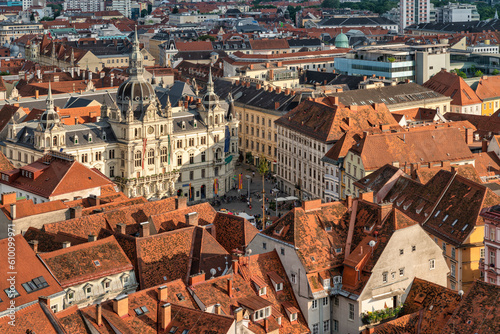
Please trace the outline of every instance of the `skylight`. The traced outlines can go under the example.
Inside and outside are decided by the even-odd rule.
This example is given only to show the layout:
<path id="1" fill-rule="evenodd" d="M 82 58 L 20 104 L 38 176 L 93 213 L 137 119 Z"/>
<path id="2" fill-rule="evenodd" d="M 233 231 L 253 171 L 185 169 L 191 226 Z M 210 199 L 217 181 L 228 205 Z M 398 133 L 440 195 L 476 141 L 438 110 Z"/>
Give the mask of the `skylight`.
<path id="1" fill-rule="evenodd" d="M 468 224 L 467 224 L 462 228 L 462 232 L 465 231 L 468 226 Z"/>
<path id="2" fill-rule="evenodd" d="M 445 215 L 445 216 L 442 221 L 445 222 L 447 219 L 449 215 Z"/>
<path id="3" fill-rule="evenodd" d="M 439 215 L 440 211 L 441 210 L 438 210 L 434 217 L 435 218 Z"/>
<path id="4" fill-rule="evenodd" d="M 451 226 L 455 226 L 456 222 L 457 224 L 458 219 L 455 219 L 451 225 Z"/>
<path id="5" fill-rule="evenodd" d="M 48 287 L 48 284 L 45 279 L 41 276 L 36 278 L 31 281 L 24 283 L 22 283 L 23 288 L 25 289 L 27 293 L 30 293 L 35 291 L 40 290 L 46 287 Z"/>
<path id="6" fill-rule="evenodd" d="M 95 266 L 100 266 L 100 262 L 101 261 L 97 260 L 92 261 L 94 262 Z"/>

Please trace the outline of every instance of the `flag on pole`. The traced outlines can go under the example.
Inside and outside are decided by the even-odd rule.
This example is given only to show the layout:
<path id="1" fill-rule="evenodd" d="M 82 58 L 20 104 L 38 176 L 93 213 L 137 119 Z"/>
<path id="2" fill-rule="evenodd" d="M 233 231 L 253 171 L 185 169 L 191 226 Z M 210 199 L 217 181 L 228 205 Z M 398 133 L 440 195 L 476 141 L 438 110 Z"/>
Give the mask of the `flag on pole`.
<path id="1" fill-rule="evenodd" d="M 143 139 L 143 143 L 142 160 L 142 168 L 144 171 L 144 164 L 146 152 L 147 138 L 145 138 Z"/>
<path id="2" fill-rule="evenodd" d="M 214 179 L 214 191 L 215 195 L 218 195 L 218 179 Z"/>
<path id="3" fill-rule="evenodd" d="M 168 135 L 168 163 L 170 166 L 170 157 L 171 153 L 170 140 L 170 135 Z"/>
<path id="4" fill-rule="evenodd" d="M 191 200 L 192 196 L 192 190 L 191 183 L 189 183 L 189 197 Z"/>
<path id="5" fill-rule="evenodd" d="M 239 190 L 243 189 L 243 181 L 242 174 L 239 174 L 238 177 L 238 189 L 241 189 Z"/>

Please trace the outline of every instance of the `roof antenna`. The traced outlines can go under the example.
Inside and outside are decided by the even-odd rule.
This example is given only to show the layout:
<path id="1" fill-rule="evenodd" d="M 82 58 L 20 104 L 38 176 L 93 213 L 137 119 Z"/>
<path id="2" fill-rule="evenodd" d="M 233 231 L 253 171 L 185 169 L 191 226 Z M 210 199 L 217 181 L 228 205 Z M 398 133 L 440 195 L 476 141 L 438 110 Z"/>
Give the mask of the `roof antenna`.
<path id="1" fill-rule="evenodd" d="M 215 271 L 217 270 L 213 268 L 209 270 L 211 271 L 210 272 L 212 275 L 211 279 L 213 279 L 217 271 Z"/>

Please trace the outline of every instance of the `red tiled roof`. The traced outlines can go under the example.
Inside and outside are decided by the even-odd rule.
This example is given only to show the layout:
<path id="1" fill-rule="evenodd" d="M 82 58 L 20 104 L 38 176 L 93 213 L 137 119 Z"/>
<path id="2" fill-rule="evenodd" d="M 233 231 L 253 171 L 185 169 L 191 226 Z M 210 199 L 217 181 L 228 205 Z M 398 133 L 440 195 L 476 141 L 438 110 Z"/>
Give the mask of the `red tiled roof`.
<path id="1" fill-rule="evenodd" d="M 253 39 L 249 41 L 251 46 L 252 50 L 266 50 L 285 49 L 289 49 L 289 45 L 287 40 L 285 39 L 267 39 L 257 40 Z"/>
<path id="2" fill-rule="evenodd" d="M 244 218 L 233 215 L 231 215 L 218 212 L 213 222 L 215 228 L 217 241 L 225 248 L 227 252 L 232 253 L 234 249 L 244 250 L 245 248 L 252 240 L 258 232 L 255 226 L 254 226 Z"/>
<path id="3" fill-rule="evenodd" d="M 177 50 L 178 48 L 179 52 L 199 51 L 211 51 L 213 50 L 213 46 L 211 41 L 190 41 L 192 42 L 176 43 Z"/>
<path id="4" fill-rule="evenodd" d="M 97 241 L 82 244 L 58 250 L 53 252 L 40 254 L 42 260 L 59 282 L 63 288 L 68 287 L 91 280 L 100 278 L 119 273 L 132 270 L 133 266 L 114 237 L 112 236 Z"/>
<path id="5" fill-rule="evenodd" d="M 0 302 L 0 312 L 7 310 L 10 305 L 10 300 L 4 290 L 9 288 L 10 284 L 7 280 L 11 276 L 10 272 L 15 272 L 16 279 L 14 283 L 16 291 L 21 295 L 14 299 L 16 308 L 18 307 L 38 300 L 39 296 L 49 296 L 63 291 L 57 282 L 45 267 L 39 260 L 25 239 L 20 235 L 16 235 L 14 239 L 16 259 L 15 264 L 13 268 L 8 268 L 8 249 L 12 241 L 7 238 L 0 240 L 0 260 L 2 264 L 2 269 L 0 272 L 0 298 L 3 302 Z M 28 293 L 22 285 L 23 283 L 27 283 L 40 276 L 44 278 L 48 285 L 38 290 Z M 21 316 L 17 314 L 16 320 L 21 320 Z M 6 328 L 0 321 L 0 328 Z M 0 330 L 3 333 L 10 333 L 10 331 L 7 332 Z M 21 324 L 16 322 L 17 326 Z M 31 323 L 28 320 L 27 324 Z"/>
<path id="6" fill-rule="evenodd" d="M 365 170 L 375 170 L 387 164 L 399 162 L 401 167 L 406 163 L 437 163 L 442 161 L 461 162 L 472 160 L 473 156 L 460 131 L 456 128 L 438 128 L 434 129 L 423 129 L 419 131 L 408 131 L 393 133 L 369 134 L 350 150 L 360 155 L 363 162 L 363 166 Z"/>
<path id="7" fill-rule="evenodd" d="M 0 318 L 0 333 L 19 334 L 26 334 L 27 330 L 31 330 L 35 333 L 53 334 L 57 334 L 59 333 L 53 326 L 47 317 L 40 304 L 36 303 L 21 309 L 16 312 L 15 324 L 13 327 L 11 318 L 7 316 Z M 8 300 L 3 299 L 3 304 L 7 304 Z"/>
<path id="8" fill-rule="evenodd" d="M 10 176 L 8 181 L 1 179 L 0 182 L 15 188 L 39 195 L 46 198 L 74 193 L 79 191 L 88 190 L 111 184 L 111 181 L 76 161 L 69 161 L 46 155 L 37 161 L 21 168 L 9 171 Z M 33 173 L 33 177 L 22 176 L 22 169 Z"/>
<path id="9" fill-rule="evenodd" d="M 442 70 L 422 85 L 425 87 L 431 89 L 439 93 L 452 98 L 451 105 L 463 106 L 482 103 L 481 99 L 476 94 L 462 78 L 455 74 L 450 73 L 445 70 Z"/>
<path id="10" fill-rule="evenodd" d="M 34 215 L 61 210 L 67 209 L 67 207 L 62 201 L 58 200 L 54 201 L 50 201 L 42 203 L 34 204 L 32 200 L 26 200 L 22 200 L 16 201 L 16 219 L 18 219 Z M 9 204 L 0 206 L 0 210 L 4 213 L 9 220 L 13 219 L 11 218 L 11 208 Z"/>

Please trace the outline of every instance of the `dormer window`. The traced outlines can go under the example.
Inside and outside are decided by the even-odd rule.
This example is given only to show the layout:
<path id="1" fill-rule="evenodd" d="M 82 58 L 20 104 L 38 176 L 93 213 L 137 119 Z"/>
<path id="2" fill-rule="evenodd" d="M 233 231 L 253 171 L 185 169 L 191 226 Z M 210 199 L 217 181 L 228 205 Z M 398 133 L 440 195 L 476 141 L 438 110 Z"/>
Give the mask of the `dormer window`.
<path id="1" fill-rule="evenodd" d="M 91 143 L 92 141 L 92 136 L 90 133 L 88 136 L 88 142 Z"/>
<path id="2" fill-rule="evenodd" d="M 266 295 L 267 291 L 267 288 L 265 287 L 263 287 L 259 289 L 259 296 L 261 296 Z"/>
<path id="3" fill-rule="evenodd" d="M 323 287 L 325 288 L 329 288 L 330 286 L 330 280 L 329 278 L 327 279 L 323 279 Z"/>
<path id="4" fill-rule="evenodd" d="M 185 121 L 182 121 L 181 126 L 184 131 L 186 128 L 186 126 Z"/>
<path id="5" fill-rule="evenodd" d="M 75 298 L 74 292 L 73 290 L 69 290 L 66 295 L 67 300 L 71 303 L 74 301 L 74 296 Z"/>
<path id="6" fill-rule="evenodd" d="M 265 307 L 265 308 L 255 311 L 253 315 L 254 321 L 258 321 L 263 319 L 269 317 L 271 312 L 270 307 Z"/>
<path id="7" fill-rule="evenodd" d="M 296 321 L 297 319 L 297 313 L 291 313 L 290 316 L 290 322 Z"/>
<path id="8" fill-rule="evenodd" d="M 197 122 L 195 119 L 193 122 L 193 127 L 196 128 L 197 128 Z"/>
<path id="9" fill-rule="evenodd" d="M 74 144 L 78 144 L 78 137 L 76 134 L 74 137 Z"/>
<path id="10" fill-rule="evenodd" d="M 103 132 L 102 137 L 103 140 L 106 140 L 106 132 Z"/>

